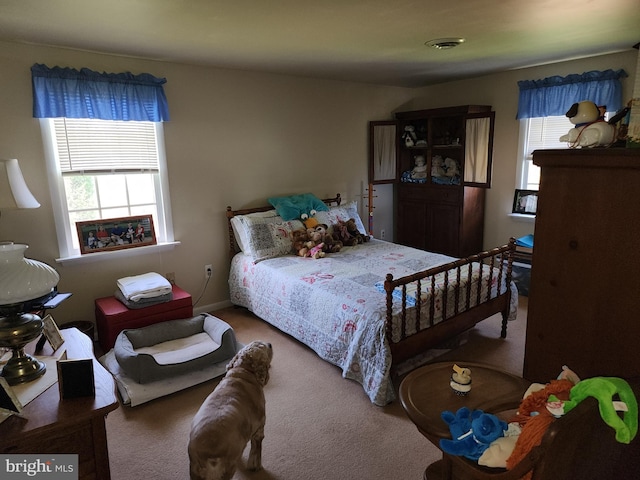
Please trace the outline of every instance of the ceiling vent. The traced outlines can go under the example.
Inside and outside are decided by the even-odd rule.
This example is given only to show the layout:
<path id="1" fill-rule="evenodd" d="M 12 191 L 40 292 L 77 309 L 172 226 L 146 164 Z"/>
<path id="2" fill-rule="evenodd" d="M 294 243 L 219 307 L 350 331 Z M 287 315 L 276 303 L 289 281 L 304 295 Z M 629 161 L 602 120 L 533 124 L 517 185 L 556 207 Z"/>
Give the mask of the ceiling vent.
<path id="1" fill-rule="evenodd" d="M 439 50 L 446 49 L 450 49 L 455 47 L 465 42 L 465 38 L 439 38 L 441 39 L 436 39 L 425 42 L 425 45 Z"/>

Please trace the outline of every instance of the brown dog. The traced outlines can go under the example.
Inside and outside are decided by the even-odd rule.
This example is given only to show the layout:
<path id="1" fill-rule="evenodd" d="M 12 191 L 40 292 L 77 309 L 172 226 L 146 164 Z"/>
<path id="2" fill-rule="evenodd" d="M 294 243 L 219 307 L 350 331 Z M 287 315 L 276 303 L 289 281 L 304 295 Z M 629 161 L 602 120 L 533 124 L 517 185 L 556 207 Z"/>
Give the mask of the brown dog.
<path id="1" fill-rule="evenodd" d="M 264 436 L 265 414 L 265 399 L 262 387 L 267 384 L 269 377 L 269 369 L 272 357 L 272 344 L 255 341 L 242 348 L 227 365 L 227 373 L 214 390 L 205 400 L 192 421 L 188 447 L 191 480 L 227 480 L 232 479 L 247 442 L 252 441 L 247 467 L 251 470 L 261 469 L 261 447 Z"/>

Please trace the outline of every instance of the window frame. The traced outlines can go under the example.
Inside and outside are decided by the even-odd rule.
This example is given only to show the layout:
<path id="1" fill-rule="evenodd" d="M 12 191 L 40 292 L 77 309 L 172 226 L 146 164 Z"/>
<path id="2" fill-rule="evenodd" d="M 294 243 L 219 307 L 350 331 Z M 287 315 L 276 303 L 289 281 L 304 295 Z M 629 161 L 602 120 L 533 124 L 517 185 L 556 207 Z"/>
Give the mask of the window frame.
<path id="1" fill-rule="evenodd" d="M 41 118 L 39 120 L 41 129 L 55 225 L 60 257 L 57 261 L 62 261 L 81 257 L 79 249 L 74 249 L 75 227 L 71 228 L 65 193 L 64 181 L 57 152 L 54 146 L 54 130 L 53 119 Z M 158 152 L 158 171 L 156 183 L 157 200 L 156 207 L 158 217 L 155 223 L 156 235 L 159 247 L 175 244 L 169 190 L 168 173 L 165 150 L 163 122 L 153 122 Z M 112 252 L 100 252 L 96 257 L 106 255 L 111 258 L 122 250 Z M 147 249 L 153 249 L 153 246 L 127 250 L 133 251 L 138 254 Z"/>

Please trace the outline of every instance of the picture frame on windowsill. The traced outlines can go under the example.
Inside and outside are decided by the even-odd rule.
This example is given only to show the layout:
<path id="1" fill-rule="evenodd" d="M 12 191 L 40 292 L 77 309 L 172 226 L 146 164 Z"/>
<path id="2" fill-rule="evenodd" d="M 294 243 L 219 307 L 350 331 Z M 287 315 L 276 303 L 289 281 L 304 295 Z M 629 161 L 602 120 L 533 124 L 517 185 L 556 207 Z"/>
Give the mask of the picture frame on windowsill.
<path id="1" fill-rule="evenodd" d="M 94 253 L 153 245 L 157 244 L 152 215 L 138 215 L 134 216 L 76 222 L 76 226 L 81 255 Z"/>
<path id="2" fill-rule="evenodd" d="M 516 189 L 514 195 L 512 214 L 533 215 L 535 216 L 537 211 L 538 191 L 534 190 L 528 190 Z"/>

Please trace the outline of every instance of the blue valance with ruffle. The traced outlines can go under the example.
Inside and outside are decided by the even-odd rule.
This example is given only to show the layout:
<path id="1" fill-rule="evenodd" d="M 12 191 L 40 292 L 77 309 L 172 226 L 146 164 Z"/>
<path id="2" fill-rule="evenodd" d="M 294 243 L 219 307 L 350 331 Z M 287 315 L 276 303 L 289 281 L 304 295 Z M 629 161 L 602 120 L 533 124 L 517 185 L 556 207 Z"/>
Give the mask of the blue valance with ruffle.
<path id="1" fill-rule="evenodd" d="M 166 78 L 158 78 L 146 73 L 135 75 L 129 72 L 123 73 L 101 73 L 85 68 L 79 70 L 71 68 L 56 67 L 50 68 L 42 64 L 36 64 L 31 67 L 33 92 L 33 117 L 38 118 L 55 118 L 60 117 L 111 120 L 160 122 L 169 120 L 168 105 L 163 86 L 166 82 Z"/>
<path id="2" fill-rule="evenodd" d="M 587 100 L 592 101 L 599 106 L 606 106 L 608 112 L 614 112 L 622 109 L 622 85 L 620 79 L 628 76 L 626 72 L 622 69 L 615 71 L 610 69 L 605 71 L 591 71 L 580 74 L 572 74 L 565 77 L 553 76 L 538 80 L 526 80 L 517 82 L 520 90 L 519 97 L 517 119 L 553 116 L 563 116 L 574 103 Z"/>

